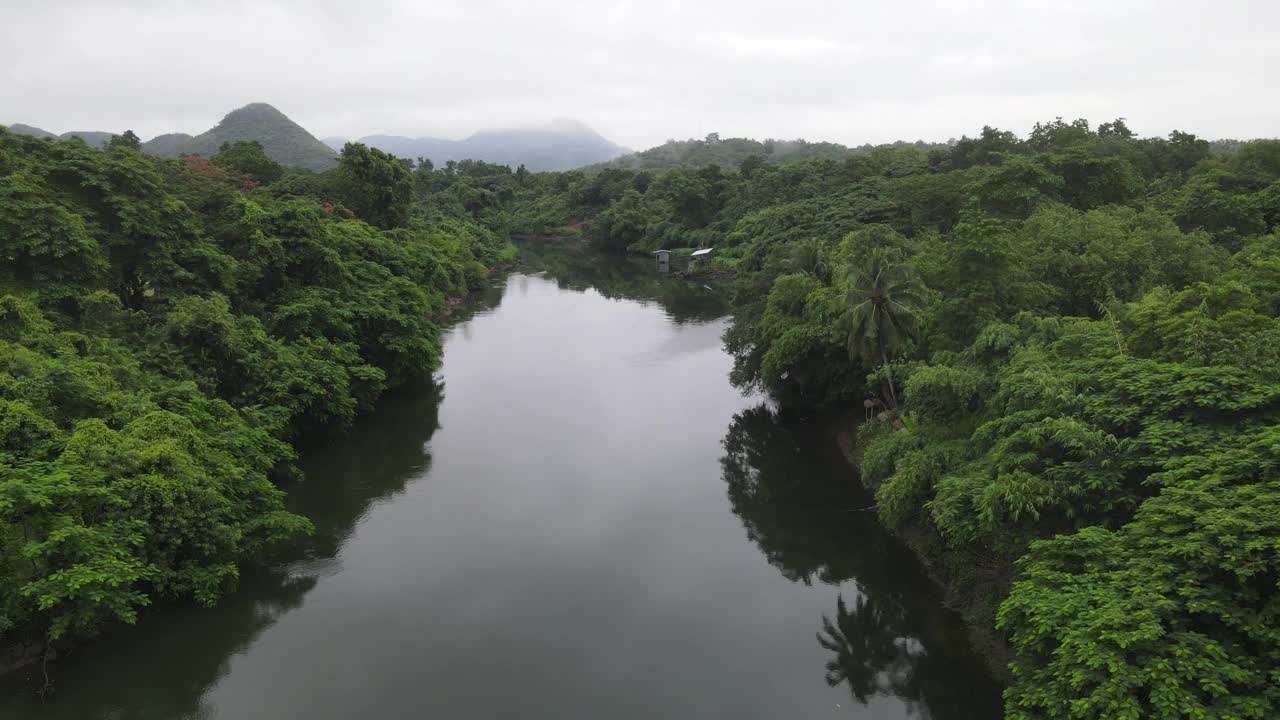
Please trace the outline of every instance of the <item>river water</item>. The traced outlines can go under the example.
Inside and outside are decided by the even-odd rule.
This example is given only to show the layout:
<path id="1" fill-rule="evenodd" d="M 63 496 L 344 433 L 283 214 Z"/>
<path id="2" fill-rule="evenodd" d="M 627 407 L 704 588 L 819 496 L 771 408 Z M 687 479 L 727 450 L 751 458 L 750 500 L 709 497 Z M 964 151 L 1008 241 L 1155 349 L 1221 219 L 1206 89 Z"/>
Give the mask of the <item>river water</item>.
<path id="1" fill-rule="evenodd" d="M 721 348 L 724 308 L 715 293 L 700 285 L 659 278 L 649 263 L 616 261 L 538 246 L 528 248 L 530 269 L 503 279 L 448 330 L 437 386 L 399 393 L 345 437 L 304 454 L 305 481 L 290 489 L 290 505 L 314 520 L 318 534 L 294 550 L 292 560 L 246 572 L 241 588 L 213 609 L 167 608 L 149 613 L 136 627 L 115 629 L 51 666 L 58 692 L 44 704 L 32 697 L 21 672 L 0 684 L 0 717 L 99 720 L 206 718 L 234 720 L 393 718 L 741 718 L 999 718 L 999 692 L 912 557 L 876 524 L 870 501 L 818 422 L 777 414 L 758 397 L 744 397 L 727 383 L 730 359 Z"/>

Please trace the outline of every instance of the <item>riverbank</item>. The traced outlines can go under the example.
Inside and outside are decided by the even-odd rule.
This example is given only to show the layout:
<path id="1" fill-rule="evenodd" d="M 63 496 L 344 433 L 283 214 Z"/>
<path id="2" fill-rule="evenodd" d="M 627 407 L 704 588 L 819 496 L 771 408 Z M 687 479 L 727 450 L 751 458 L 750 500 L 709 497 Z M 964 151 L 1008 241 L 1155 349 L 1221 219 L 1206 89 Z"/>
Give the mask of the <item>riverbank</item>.
<path id="1" fill-rule="evenodd" d="M 48 660 L 50 670 L 56 661 L 82 647 L 91 647 L 100 635 L 114 633 L 125 624 L 118 620 L 103 621 L 93 628 L 75 635 L 68 634 L 55 641 L 47 642 L 42 631 L 32 627 L 17 628 L 0 637 L 0 677 L 17 674 L 25 669 L 35 668 L 28 676 L 27 684 L 37 688 L 48 681 L 41 672 L 40 663 Z M 511 255 L 512 259 L 500 261 L 487 269 L 487 285 L 446 296 L 443 304 L 429 318 L 444 330 L 468 319 L 473 309 L 484 306 L 499 289 L 507 276 L 519 266 L 520 259 L 514 249 L 501 255 Z M 331 428 L 307 437 L 292 438 L 289 442 L 299 454 L 310 452 L 345 436 L 349 430 Z M 422 387 L 434 382 L 429 374 L 405 382 L 379 396 L 377 403 L 392 401 L 403 393 L 421 392 Z M 161 600 L 139 611 L 139 619 L 184 604 L 179 600 Z M 244 561 L 244 565 L 262 566 L 274 557 L 274 551 L 265 557 L 255 557 Z M 375 411 L 370 411 L 356 416 L 360 420 Z"/>
<path id="2" fill-rule="evenodd" d="M 886 529 L 906 544 L 919 559 L 928 576 L 942 592 L 944 605 L 958 614 L 965 623 L 968 638 L 976 654 L 982 658 L 992 676 L 1003 686 L 1008 686 L 1013 679 L 1009 666 L 1013 659 L 1013 651 L 1006 638 L 995 626 L 996 613 L 1000 603 L 1007 594 L 1014 558 L 983 558 L 958 554 L 917 518 L 899 527 Z M 830 423 L 829 430 L 850 468 L 857 474 L 861 449 L 857 441 L 857 429 L 861 422 L 851 415 L 838 418 Z M 859 475 L 853 481 L 863 483 Z"/>
<path id="3" fill-rule="evenodd" d="M 511 274 L 464 322 L 449 322 L 435 391 L 397 393 L 339 439 L 306 451 L 298 463 L 307 480 L 288 487 L 289 510 L 311 520 L 316 530 L 275 567 L 244 574 L 239 589 L 211 608 L 166 605 L 49 665 L 59 691 L 43 705 L 32 691 L 42 677 L 36 664 L 29 685 L 0 686 L 0 717 L 83 720 L 123 717 L 345 718 L 374 707 L 386 715 L 673 718 L 726 714 L 739 720 L 874 715 L 884 720 L 997 718 L 1000 692 L 909 551 L 866 513 L 844 512 L 868 504 L 820 423 L 785 415 L 728 383 L 732 360 L 722 348 L 725 305 L 703 286 L 656 276 L 652 262 L 561 256 L 540 258 L 546 270 Z M 504 679 L 504 693 L 492 692 L 495 672 Z"/>

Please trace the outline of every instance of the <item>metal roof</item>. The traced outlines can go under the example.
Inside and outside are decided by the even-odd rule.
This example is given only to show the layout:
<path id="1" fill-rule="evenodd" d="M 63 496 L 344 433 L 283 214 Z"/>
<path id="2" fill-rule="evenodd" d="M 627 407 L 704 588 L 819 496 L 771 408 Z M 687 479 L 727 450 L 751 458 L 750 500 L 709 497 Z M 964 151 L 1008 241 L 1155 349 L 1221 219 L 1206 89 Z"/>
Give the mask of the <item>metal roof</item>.
<path id="1" fill-rule="evenodd" d="M 705 248 L 694 251 L 691 255 L 691 257 L 696 257 L 708 255 L 712 252 L 713 248 Z"/>

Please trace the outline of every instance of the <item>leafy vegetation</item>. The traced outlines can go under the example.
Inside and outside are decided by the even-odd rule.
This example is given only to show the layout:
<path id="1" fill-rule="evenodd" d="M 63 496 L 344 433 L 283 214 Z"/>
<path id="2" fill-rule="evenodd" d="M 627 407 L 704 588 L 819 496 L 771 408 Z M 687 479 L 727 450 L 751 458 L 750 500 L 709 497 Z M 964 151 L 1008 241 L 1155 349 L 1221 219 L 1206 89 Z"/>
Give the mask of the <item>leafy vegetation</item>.
<path id="1" fill-rule="evenodd" d="M 726 151 L 711 166 L 679 164 L 725 146 L 712 137 L 653 165 L 531 176 L 514 189 L 513 225 L 522 233 L 555 234 L 567 227 L 618 253 L 714 246 L 711 269 L 735 273 L 733 322 L 724 339 L 735 360 L 733 381 L 792 404 L 869 417 L 860 430 L 862 480 L 874 491 L 881 520 L 914 535 L 931 536 L 963 578 L 971 616 L 1005 632 L 1015 654 L 1005 711 L 1009 718 L 1266 718 L 1280 714 L 1280 307 L 1280 140 L 1212 145 L 1188 133 L 1139 139 L 1119 120 L 1097 126 L 1059 120 L 1038 124 L 1025 139 L 993 127 L 946 147 L 883 146 L 855 154 L 772 164 Z M 839 619 L 824 630 L 824 645 L 842 648 Z"/>
<path id="2" fill-rule="evenodd" d="M 325 174 L 288 174 L 258 142 L 225 143 L 213 158 L 154 159 L 141 153 L 133 133 L 111 139 L 104 149 L 18 135 L 0 130 L 0 356 L 0 631 L 54 639 L 91 633 L 104 621 L 133 621 L 144 606 L 175 597 L 210 604 L 235 585 L 242 563 L 310 530 L 310 522 L 285 510 L 278 482 L 295 475 L 293 441 L 345 428 L 389 389 L 429 377 L 440 361 L 438 317 L 449 297 L 484 285 L 488 267 L 513 257 L 503 218 L 487 214 L 469 177 L 417 167 L 356 144 L 346 146 L 336 168 Z"/>
<path id="3" fill-rule="evenodd" d="M 51 636 L 87 631 L 107 617 L 128 620 L 155 598 L 186 597 L 209 603 L 234 583 L 239 562 L 308 527 L 283 510 L 275 480 L 291 474 L 292 438 L 345 426 L 387 389 L 423 377 L 439 362 L 435 315 L 447 295 L 482 285 L 487 267 L 510 257 L 506 235 L 580 235 L 615 253 L 716 248 L 701 269 L 735 276 L 726 346 L 734 356 L 733 381 L 792 405 L 863 415 L 860 471 L 882 521 L 941 546 L 973 617 L 1004 632 L 1015 655 L 1005 709 L 1008 718 L 1266 718 L 1280 713 L 1280 180 L 1280 141 L 1211 144 L 1185 132 L 1139 139 L 1119 120 L 1099 125 L 1058 120 L 1036 125 L 1025 139 L 991 127 L 947 146 L 893 145 L 770 161 L 753 146 L 709 137 L 641 166 L 541 174 L 477 161 L 410 163 L 359 144 L 345 145 L 337 169 L 320 174 L 290 173 L 265 143 L 220 143 L 212 159 L 151 160 L 137 152 L 136 138 L 113 138 L 103 150 L 0 132 L 0 252 L 8 259 L 0 288 L 1 627 L 37 628 Z M 819 637 L 835 655 L 830 677 L 864 695 L 879 691 L 866 668 L 897 667 L 907 660 L 851 645 L 847 629 L 884 614 L 884 602 L 842 603 Z"/>

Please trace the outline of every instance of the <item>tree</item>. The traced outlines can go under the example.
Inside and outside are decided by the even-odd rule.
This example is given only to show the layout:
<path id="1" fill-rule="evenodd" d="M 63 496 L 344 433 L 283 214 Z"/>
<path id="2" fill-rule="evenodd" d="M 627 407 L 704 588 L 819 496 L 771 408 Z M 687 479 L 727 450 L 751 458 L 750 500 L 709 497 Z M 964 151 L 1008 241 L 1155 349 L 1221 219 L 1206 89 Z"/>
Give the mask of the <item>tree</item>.
<path id="1" fill-rule="evenodd" d="M 921 287 L 911 268 L 900 262 L 899 254 L 892 250 L 879 247 L 873 249 L 865 264 L 850 269 L 851 282 L 844 297 L 849 312 L 848 350 L 852 360 L 873 361 L 877 357 L 885 370 L 891 403 L 895 408 L 898 403 L 890 366 L 890 357 L 899 354 L 917 331 L 917 314 L 921 298 Z"/>
<path id="2" fill-rule="evenodd" d="M 1030 133 L 1027 142 L 1035 151 L 1045 151 L 1053 149 L 1061 149 L 1072 146 L 1086 144 L 1096 137 L 1091 131 L 1088 121 L 1080 117 L 1067 124 L 1060 116 L 1051 121 L 1043 123 L 1037 122 Z"/>
<path id="3" fill-rule="evenodd" d="M 284 167 L 268 157 L 262 145 L 256 139 L 231 143 L 223 143 L 218 152 L 211 159 L 217 164 L 251 176 L 259 182 L 268 183 L 278 180 L 284 176 Z"/>
<path id="4" fill-rule="evenodd" d="M 127 130 L 121 135 L 112 135 L 107 144 L 107 148 L 114 148 L 121 147 L 137 151 L 141 151 L 141 139 L 131 130 Z"/>
<path id="5" fill-rule="evenodd" d="M 807 240 L 795 244 L 791 249 L 790 256 L 785 260 L 793 272 L 805 273 L 814 276 L 826 284 L 830 279 L 830 267 L 825 257 L 821 243 L 815 240 Z"/>
<path id="6" fill-rule="evenodd" d="M 629 246 L 639 242 L 643 238 L 647 221 L 647 217 L 642 206 L 643 198 L 638 191 L 628 188 L 619 199 L 600 215 L 593 226 L 593 231 L 600 246 L 612 252 L 625 253 Z"/>
<path id="7" fill-rule="evenodd" d="M 310 522 L 287 511 L 277 481 L 295 475 L 293 438 L 344 427 L 388 388 L 428 377 L 438 365 L 441 331 L 434 321 L 448 296 L 465 290 L 490 262 L 510 255 L 505 236 L 475 222 L 466 203 L 431 205 L 434 227 L 382 232 L 333 205 L 330 176 L 295 176 L 247 194 L 246 171 L 272 176 L 278 168 L 255 142 L 223 146 L 215 162 L 195 156 L 165 161 L 131 150 L 128 132 L 102 153 L 84 143 L 29 138 L 0 130 L 0 258 L 0 383 L 0 633 L 55 639 L 94 632 L 104 621 L 132 622 L 140 609 L 162 598 L 212 603 L 233 587 L 241 565 L 273 545 L 308 533 Z M 347 190 L 358 208 L 388 211 L 377 201 L 397 198 L 396 179 L 408 172 L 394 157 L 357 152 L 348 157 Z M 492 189 L 466 186 L 481 202 L 498 196 Z"/>
<path id="8" fill-rule="evenodd" d="M 949 169 L 962 169 L 978 165 L 994 164 L 1000 162 L 1004 154 L 1026 152 L 1025 145 L 1014 133 L 997 129 L 989 126 L 984 126 L 978 138 L 963 137 L 949 150 Z"/>
<path id="9" fill-rule="evenodd" d="M 1097 135 L 1100 137 L 1114 137 L 1126 140 L 1131 139 L 1135 137 L 1135 133 L 1127 127 L 1126 118 L 1118 118 L 1111 122 L 1100 124 L 1097 129 Z"/>
<path id="10" fill-rule="evenodd" d="M 413 178 L 405 162 L 376 148 L 371 148 L 359 143 L 347 143 L 343 148 L 336 173 L 338 194 L 342 202 L 360 218 L 380 228 L 389 229 L 403 226 L 409 219 L 414 191 Z M 456 170 L 456 164 L 451 161 L 448 168 L 450 175 Z"/>

